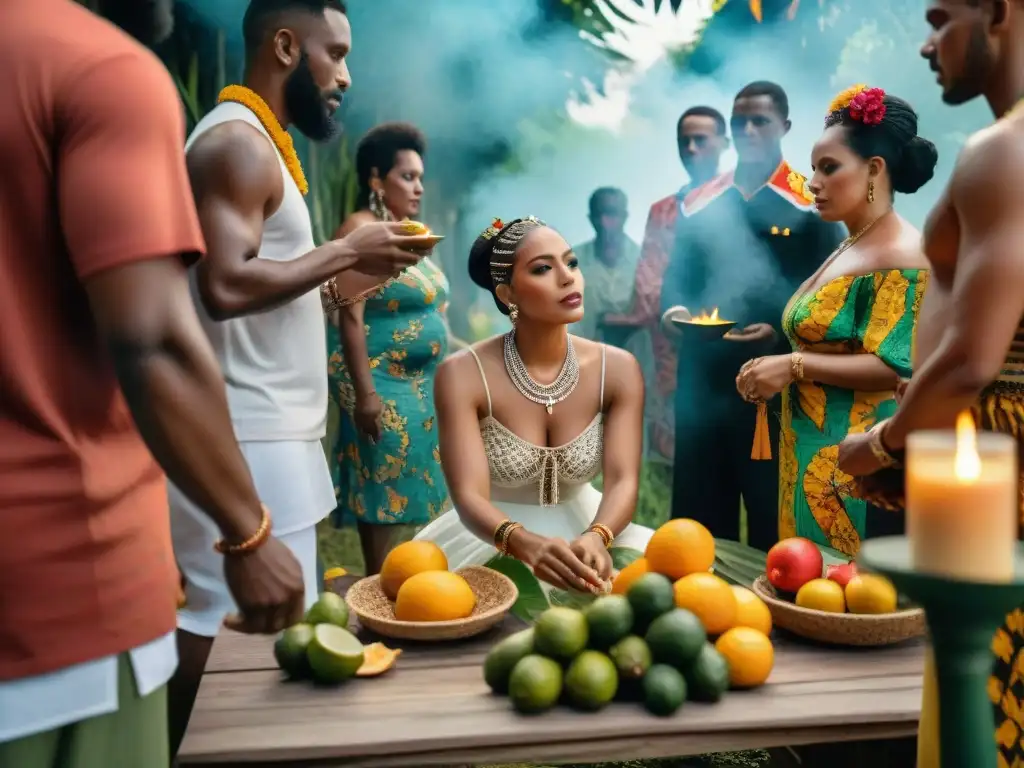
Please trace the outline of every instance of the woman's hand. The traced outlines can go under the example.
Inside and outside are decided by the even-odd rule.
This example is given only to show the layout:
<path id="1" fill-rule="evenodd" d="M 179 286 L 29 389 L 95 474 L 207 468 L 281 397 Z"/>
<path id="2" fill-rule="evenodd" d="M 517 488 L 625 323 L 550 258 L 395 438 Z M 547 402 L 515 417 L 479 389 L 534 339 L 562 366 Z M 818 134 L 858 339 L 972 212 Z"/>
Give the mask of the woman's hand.
<path id="1" fill-rule="evenodd" d="M 383 404 L 379 396 L 375 391 L 365 396 L 357 398 L 353 415 L 353 419 L 359 432 L 375 443 L 380 440 L 381 432 L 380 422 L 383 411 Z"/>
<path id="2" fill-rule="evenodd" d="M 790 355 L 774 355 L 748 361 L 741 369 L 736 379 L 737 392 L 748 402 L 768 401 L 793 381 L 791 359 Z"/>
<path id="3" fill-rule="evenodd" d="M 594 569 L 602 581 L 603 585 L 610 579 L 613 568 L 612 558 L 600 534 L 593 531 L 587 531 L 572 542 L 569 547 L 583 563 Z"/>
<path id="4" fill-rule="evenodd" d="M 740 329 L 732 329 L 722 337 L 728 341 L 742 343 L 764 341 L 773 339 L 776 334 L 774 329 L 769 323 L 755 323 Z"/>
<path id="5" fill-rule="evenodd" d="M 595 569 L 583 562 L 567 543 L 563 539 L 543 537 L 519 528 L 512 533 L 509 542 L 511 554 L 531 567 L 536 577 L 559 589 L 599 593 L 603 592 L 604 582 Z"/>

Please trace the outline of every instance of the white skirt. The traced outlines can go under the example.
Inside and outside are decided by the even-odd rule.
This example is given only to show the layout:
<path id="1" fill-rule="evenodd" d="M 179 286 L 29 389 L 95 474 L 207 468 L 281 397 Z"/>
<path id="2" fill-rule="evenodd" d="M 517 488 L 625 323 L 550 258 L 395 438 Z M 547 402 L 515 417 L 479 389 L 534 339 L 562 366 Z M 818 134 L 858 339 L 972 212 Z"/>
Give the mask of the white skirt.
<path id="1" fill-rule="evenodd" d="M 557 537 L 571 542 L 592 524 L 597 514 L 602 494 L 589 483 L 576 489 L 570 498 L 552 506 L 521 503 L 492 498 L 492 504 L 504 513 L 509 519 L 520 523 L 531 532 L 546 537 Z M 456 509 L 452 509 L 422 529 L 415 539 L 433 541 L 445 552 L 450 568 L 455 569 L 469 565 L 484 565 L 497 554 L 493 542 L 479 538 L 463 524 Z M 614 546 L 629 548 L 644 551 L 654 530 L 631 522 L 615 540 Z M 492 489 L 494 496 L 504 489 Z"/>

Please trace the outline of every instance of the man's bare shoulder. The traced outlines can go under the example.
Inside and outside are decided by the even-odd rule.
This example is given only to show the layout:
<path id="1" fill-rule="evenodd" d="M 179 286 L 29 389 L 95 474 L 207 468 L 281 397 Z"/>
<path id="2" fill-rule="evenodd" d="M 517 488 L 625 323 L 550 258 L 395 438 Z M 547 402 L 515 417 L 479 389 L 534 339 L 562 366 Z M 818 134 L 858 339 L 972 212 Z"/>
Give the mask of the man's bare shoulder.
<path id="1" fill-rule="evenodd" d="M 277 154 L 267 138 L 254 126 L 242 120 L 230 120 L 211 127 L 196 139 L 189 148 L 186 157 L 190 176 L 198 194 L 205 188 L 235 189 L 249 187 L 272 195 L 283 187 Z"/>
<path id="2" fill-rule="evenodd" d="M 966 142 L 957 161 L 950 184 L 951 193 L 958 204 L 967 201 L 983 205 L 993 199 L 1004 196 L 1011 190 L 1016 193 L 1024 191 L 1024 117 L 1014 117 L 996 123 L 973 134 Z"/>

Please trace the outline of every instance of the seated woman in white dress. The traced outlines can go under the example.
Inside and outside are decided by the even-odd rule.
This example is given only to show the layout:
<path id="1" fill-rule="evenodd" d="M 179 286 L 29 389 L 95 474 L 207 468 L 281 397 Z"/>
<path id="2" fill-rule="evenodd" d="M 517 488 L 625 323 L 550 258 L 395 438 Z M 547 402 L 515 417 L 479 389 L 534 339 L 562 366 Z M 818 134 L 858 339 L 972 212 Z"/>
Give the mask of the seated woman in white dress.
<path id="1" fill-rule="evenodd" d="M 584 280 L 571 247 L 559 233 L 532 217 L 504 224 L 498 219 L 473 243 L 468 269 L 474 282 L 492 292 L 499 309 L 511 318 L 512 330 L 448 357 L 437 369 L 434 392 L 439 431 L 441 462 L 455 508 L 424 528 L 416 538 L 434 541 L 445 551 L 451 568 L 487 563 L 498 551 L 525 562 L 542 582 L 563 589 L 603 591 L 612 573 L 611 544 L 643 550 L 653 531 L 630 522 L 637 500 L 641 459 L 644 386 L 640 366 L 630 353 L 570 335 L 566 327 L 582 319 Z M 590 482 L 603 473 L 603 496 Z"/>

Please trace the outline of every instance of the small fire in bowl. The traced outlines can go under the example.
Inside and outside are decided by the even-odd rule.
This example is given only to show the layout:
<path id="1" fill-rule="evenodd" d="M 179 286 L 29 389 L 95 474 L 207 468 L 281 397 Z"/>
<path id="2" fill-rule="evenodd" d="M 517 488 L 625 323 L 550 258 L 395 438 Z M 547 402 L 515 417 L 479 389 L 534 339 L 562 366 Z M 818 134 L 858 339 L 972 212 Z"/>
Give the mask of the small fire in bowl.
<path id="1" fill-rule="evenodd" d="M 736 325 L 735 321 L 722 319 L 719 315 L 719 310 L 716 306 L 710 313 L 703 309 L 700 314 L 694 315 L 687 319 L 673 320 L 677 325 L 689 332 L 697 332 L 708 338 L 717 338 L 723 336 Z"/>

